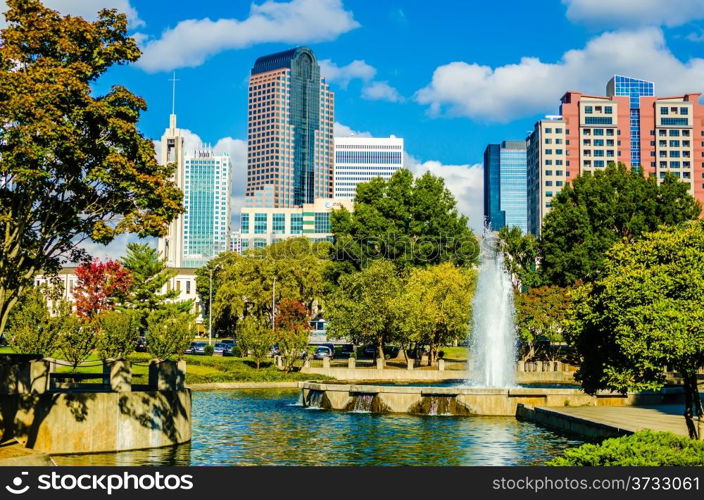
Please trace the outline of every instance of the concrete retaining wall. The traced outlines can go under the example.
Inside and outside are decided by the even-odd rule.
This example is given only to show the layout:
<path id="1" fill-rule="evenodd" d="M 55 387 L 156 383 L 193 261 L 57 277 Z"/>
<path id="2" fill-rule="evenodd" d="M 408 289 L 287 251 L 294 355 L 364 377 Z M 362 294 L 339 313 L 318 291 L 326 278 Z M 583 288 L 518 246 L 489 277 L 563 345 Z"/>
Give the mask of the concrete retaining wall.
<path id="1" fill-rule="evenodd" d="M 515 416 L 519 404 L 538 406 L 622 406 L 637 404 L 657 404 L 663 401 L 663 393 L 644 393 L 623 395 L 604 391 L 592 397 L 578 389 L 549 389 L 535 388 L 493 389 L 458 387 L 383 386 L 371 385 L 333 384 L 304 382 L 299 384 L 305 405 L 309 406 L 313 398 L 322 409 L 344 410 L 355 405 L 355 397 L 362 395 L 374 395 L 376 407 L 391 413 L 416 413 L 418 408 L 424 407 L 424 398 L 452 398 L 454 404 L 458 404 L 466 409 L 465 414 L 492 416 Z"/>
<path id="2" fill-rule="evenodd" d="M 175 391 L 55 393 L 0 395 L 0 426 L 3 432 L 2 441 L 13 438 L 34 450 L 55 454 L 90 453 L 128 450 L 161 447 L 188 442 L 191 438 L 191 390 Z"/>
<path id="3" fill-rule="evenodd" d="M 329 368 L 311 367 L 305 367 L 300 371 L 314 375 L 322 375 L 345 381 L 381 381 L 404 382 L 425 382 L 468 379 L 469 375 L 466 371 L 452 370 L 433 370 L 415 369 L 411 370 L 397 369 L 354 368 L 334 367 Z M 516 381 L 519 384 L 575 384 L 572 371 L 536 371 L 532 372 L 516 371 Z"/>
<path id="4" fill-rule="evenodd" d="M 531 405 L 523 404 L 518 405 L 516 415 L 519 420 L 525 420 L 542 426 L 551 430 L 563 433 L 571 434 L 587 440 L 599 440 L 632 434 L 630 430 L 621 429 L 617 427 L 562 413 L 557 409 L 536 408 Z"/>

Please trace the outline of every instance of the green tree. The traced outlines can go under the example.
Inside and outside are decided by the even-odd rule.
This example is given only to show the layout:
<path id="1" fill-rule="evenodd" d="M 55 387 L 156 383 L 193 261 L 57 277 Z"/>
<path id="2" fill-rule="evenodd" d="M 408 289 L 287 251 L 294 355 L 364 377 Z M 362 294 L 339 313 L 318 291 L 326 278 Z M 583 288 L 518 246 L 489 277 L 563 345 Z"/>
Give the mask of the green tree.
<path id="1" fill-rule="evenodd" d="M 275 341 L 275 335 L 270 325 L 266 321 L 253 316 L 248 316 L 238 325 L 237 332 L 237 337 L 238 343 L 243 352 L 248 354 L 253 360 L 258 370 L 261 364 L 268 356 Z"/>
<path id="2" fill-rule="evenodd" d="M 214 300 L 218 291 L 223 282 L 223 270 L 235 266 L 238 260 L 244 258 L 235 252 L 224 252 L 209 261 L 206 265 L 202 266 L 196 270 L 196 293 L 198 294 L 203 318 L 207 324 L 209 320 L 210 309 L 211 285 L 210 278 L 212 270 L 212 296 Z M 213 331 L 216 332 L 220 331 L 232 333 L 238 318 L 232 315 L 227 304 L 220 304 L 219 314 L 214 314 L 213 321 Z"/>
<path id="3" fill-rule="evenodd" d="M 405 337 L 418 345 L 427 345 L 429 349 L 429 365 L 437 365 L 439 347 L 467 338 L 471 316 L 471 302 L 476 283 L 476 271 L 456 267 L 451 263 L 447 262 L 426 268 L 413 268 L 410 272 L 400 304 L 403 311 L 400 319 Z"/>
<path id="4" fill-rule="evenodd" d="M 574 297 L 575 302 L 566 329 L 567 336 L 583 359 L 576 376 L 586 391 L 592 393 L 600 389 L 609 389 L 625 392 L 629 390 L 656 390 L 662 387 L 665 378 L 664 369 L 668 367 L 680 373 L 684 381 L 685 401 L 685 417 L 690 436 L 701 436 L 699 427 L 702 419 L 702 406 L 697 386 L 697 371 L 704 363 L 704 229 L 698 220 L 681 228 L 671 228 L 648 234 L 634 244 L 618 243 L 606 255 L 604 277 L 577 290 Z"/>
<path id="5" fill-rule="evenodd" d="M 674 225 L 697 218 L 702 210 L 699 204 L 688 192 L 690 184 L 681 182 L 673 175 L 667 175 L 659 185 L 655 177 L 644 178 L 641 173 L 628 169 L 622 164 L 611 165 L 604 170 L 578 177 L 552 200 L 552 210 L 544 218 L 541 234 L 541 271 L 548 283 L 566 287 L 579 280 L 586 282 L 596 280 L 603 269 L 605 252 L 617 241 L 633 242 L 646 232 L 656 230 L 661 224 Z"/>
<path id="6" fill-rule="evenodd" d="M 169 304 L 152 312 L 147 316 L 147 327 L 146 340 L 148 352 L 157 360 L 181 359 L 185 351 L 196 334 L 196 328 L 194 315 L 183 311 L 176 304 Z"/>
<path id="7" fill-rule="evenodd" d="M 163 308 L 167 303 L 171 303 L 180 295 L 177 289 L 162 291 L 168 282 L 177 274 L 175 270 L 167 268 L 165 259 L 160 258 L 157 250 L 147 244 L 130 243 L 127 247 L 127 255 L 120 260 L 125 269 L 129 270 L 132 281 L 127 298 L 122 303 L 123 309 L 133 310 L 137 315 L 140 333 L 143 334 L 147 329 L 147 317 L 153 312 Z M 190 312 L 193 306 L 193 300 L 176 302 L 180 311 L 186 313 Z"/>
<path id="8" fill-rule="evenodd" d="M 140 334 L 140 318 L 137 312 L 131 311 L 118 311 L 114 310 L 101 313 L 94 321 L 93 326 L 96 337 L 96 346 L 98 354 L 102 360 L 116 359 L 126 359 L 128 355 L 134 351 L 137 340 Z"/>
<path id="9" fill-rule="evenodd" d="M 512 275 L 512 281 L 515 289 L 519 291 L 537 286 L 540 286 L 541 277 L 538 271 L 537 265 L 539 258 L 539 243 L 533 234 L 523 234 L 520 228 L 516 226 L 510 228 L 506 226 L 499 230 L 499 247 L 504 254 L 504 264 L 508 273 Z"/>
<path id="10" fill-rule="evenodd" d="M 12 311 L 8 320 L 6 333 L 10 344 L 16 352 L 23 354 L 39 354 L 45 357 L 52 356 L 59 346 L 62 318 L 58 315 L 52 315 L 47 304 L 47 296 L 41 287 L 31 287 L 24 291 L 17 306 Z"/>
<path id="11" fill-rule="evenodd" d="M 307 347 L 310 334 L 310 312 L 300 301 L 286 298 L 284 298 L 276 305 L 275 341 L 279 348 L 284 370 L 289 373 L 294 367 L 297 360 L 301 359 L 301 354 Z"/>
<path id="12" fill-rule="evenodd" d="M 329 334 L 334 338 L 348 338 L 358 344 L 371 344 L 376 346 L 377 359 L 384 359 L 384 346 L 398 339 L 402 326 L 401 322 L 403 281 L 398 275 L 396 268 L 391 262 L 384 260 L 377 260 L 362 271 L 340 277 L 339 287 L 335 289 L 328 301 L 327 314 Z"/>
<path id="13" fill-rule="evenodd" d="M 467 225 L 467 218 L 458 212 L 455 199 L 445 186 L 444 180 L 429 173 L 415 179 L 409 170 L 403 169 L 398 171 L 388 180 L 377 178 L 357 186 L 353 213 L 341 208 L 331 213 L 331 227 L 335 242 L 332 251 L 334 265 L 329 276 L 335 281 L 344 274 L 363 269 L 378 258 L 392 261 L 400 271 L 413 266 L 433 265 L 448 261 L 460 266 L 468 266 L 476 263 L 479 251 L 477 240 Z"/>
<path id="14" fill-rule="evenodd" d="M 524 362 L 533 359 L 536 354 L 536 349 L 539 343 L 544 343 L 550 346 L 564 341 L 563 335 L 564 325 L 571 302 L 569 293 L 570 289 L 553 286 L 545 286 L 531 289 L 524 293 L 515 294 L 516 326 L 521 344 L 521 357 Z M 548 349 L 545 354 L 553 360 L 555 355 L 552 350 Z"/>
<path id="15" fill-rule="evenodd" d="M 236 329 L 238 321 L 252 315 L 261 323 L 272 321 L 272 306 L 274 302 L 279 303 L 282 298 L 298 300 L 311 312 L 322 301 L 324 286 L 324 271 L 329 262 L 318 255 L 322 250 L 327 254 L 327 245 L 318 250 L 318 246 L 304 238 L 295 238 L 279 242 L 262 249 L 254 250 L 244 257 L 238 256 L 222 262 L 222 269 L 218 271 L 218 288 L 213 300 L 213 320 L 220 322 L 224 317 L 230 321 L 229 329 Z M 198 287 L 209 286 L 202 283 L 210 280 L 201 273 L 198 278 Z"/>
<path id="16" fill-rule="evenodd" d="M 97 338 L 94 332 L 92 324 L 84 322 L 77 316 L 71 313 L 69 305 L 65 303 L 65 307 L 61 312 L 57 318 L 59 333 L 59 351 L 63 359 L 69 362 L 74 372 L 75 372 L 79 364 L 87 360 L 95 347 Z"/>
<path id="17" fill-rule="evenodd" d="M 174 167 L 157 164 L 152 141 L 142 135 L 136 127 L 141 113 L 146 107 L 145 101 L 121 86 L 115 86 L 104 95 L 98 95 L 91 86 L 112 66 L 136 61 L 140 54 L 135 40 L 127 36 L 127 17 L 112 10 L 102 10 L 93 24 L 79 17 L 63 16 L 43 6 L 39 0 L 7 0 L 7 27 L 0 32 L 0 175 L 0 232 L 3 236 L 0 246 L 0 333 L 4 328 L 9 314 L 24 290 L 32 285 L 35 274 L 56 272 L 63 262 L 84 260 L 88 255 L 79 246 L 86 238 L 105 245 L 120 233 L 133 232 L 143 236 L 164 234 L 170 221 L 182 211 L 182 194 L 170 179 Z"/>

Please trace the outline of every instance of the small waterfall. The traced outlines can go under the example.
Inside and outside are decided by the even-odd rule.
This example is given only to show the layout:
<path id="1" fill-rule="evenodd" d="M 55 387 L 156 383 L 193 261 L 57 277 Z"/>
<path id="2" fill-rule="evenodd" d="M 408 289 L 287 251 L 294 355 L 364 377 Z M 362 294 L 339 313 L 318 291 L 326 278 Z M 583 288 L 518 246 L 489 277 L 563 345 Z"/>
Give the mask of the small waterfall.
<path id="1" fill-rule="evenodd" d="M 433 416 L 471 415 L 473 410 L 457 400 L 456 395 L 437 394 L 429 394 L 423 396 L 420 402 L 411 409 L 410 413 Z"/>
<path id="2" fill-rule="evenodd" d="M 324 395 L 324 391 L 314 390 L 310 390 L 308 394 L 308 401 L 307 408 L 312 409 L 322 409 L 322 403 Z"/>
<path id="3" fill-rule="evenodd" d="M 352 407 L 350 412 L 357 413 L 371 413 L 373 405 L 374 399 L 374 394 L 360 393 L 354 395 L 353 399 L 354 399 Z"/>
<path id="4" fill-rule="evenodd" d="M 513 289 L 511 279 L 504 267 L 504 257 L 499 249 L 496 235 L 487 229 L 482 237 L 480 263 L 476 292 L 473 302 L 473 328 L 470 341 L 470 384 L 474 386 L 504 388 L 515 386 L 516 340 L 514 320 Z"/>
<path id="5" fill-rule="evenodd" d="M 304 404 L 303 392 L 302 389 L 299 393 L 298 400 L 294 403 L 290 404 L 290 406 L 302 407 Z"/>

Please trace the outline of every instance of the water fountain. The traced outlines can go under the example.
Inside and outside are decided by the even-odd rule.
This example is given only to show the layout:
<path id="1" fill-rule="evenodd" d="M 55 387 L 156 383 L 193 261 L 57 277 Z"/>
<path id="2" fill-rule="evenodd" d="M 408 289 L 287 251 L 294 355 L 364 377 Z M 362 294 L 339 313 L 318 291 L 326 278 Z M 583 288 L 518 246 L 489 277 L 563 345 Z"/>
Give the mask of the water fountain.
<path id="1" fill-rule="evenodd" d="M 503 253 L 499 250 L 497 236 L 486 228 L 482 237 L 479 272 L 476 291 L 473 303 L 473 327 L 470 348 L 470 364 L 469 385 L 477 387 L 507 388 L 515 386 L 516 344 L 514 322 L 513 288 L 509 274 L 505 270 Z"/>

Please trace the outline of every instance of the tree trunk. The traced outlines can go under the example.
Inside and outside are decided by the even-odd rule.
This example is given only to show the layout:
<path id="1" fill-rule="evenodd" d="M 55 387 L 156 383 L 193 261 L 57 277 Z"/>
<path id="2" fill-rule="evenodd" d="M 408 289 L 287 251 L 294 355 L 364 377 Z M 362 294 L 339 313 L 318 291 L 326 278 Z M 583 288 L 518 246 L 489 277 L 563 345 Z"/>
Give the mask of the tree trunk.
<path id="1" fill-rule="evenodd" d="M 437 364 L 437 352 L 438 350 L 436 345 L 432 343 L 429 347 L 428 366 L 436 366 Z"/>
<path id="2" fill-rule="evenodd" d="M 701 399 L 698 390 L 696 371 L 683 371 L 684 388 L 685 396 L 685 410 L 684 415 L 689 435 L 693 439 L 700 439 L 701 435 L 700 427 L 703 413 Z"/>

